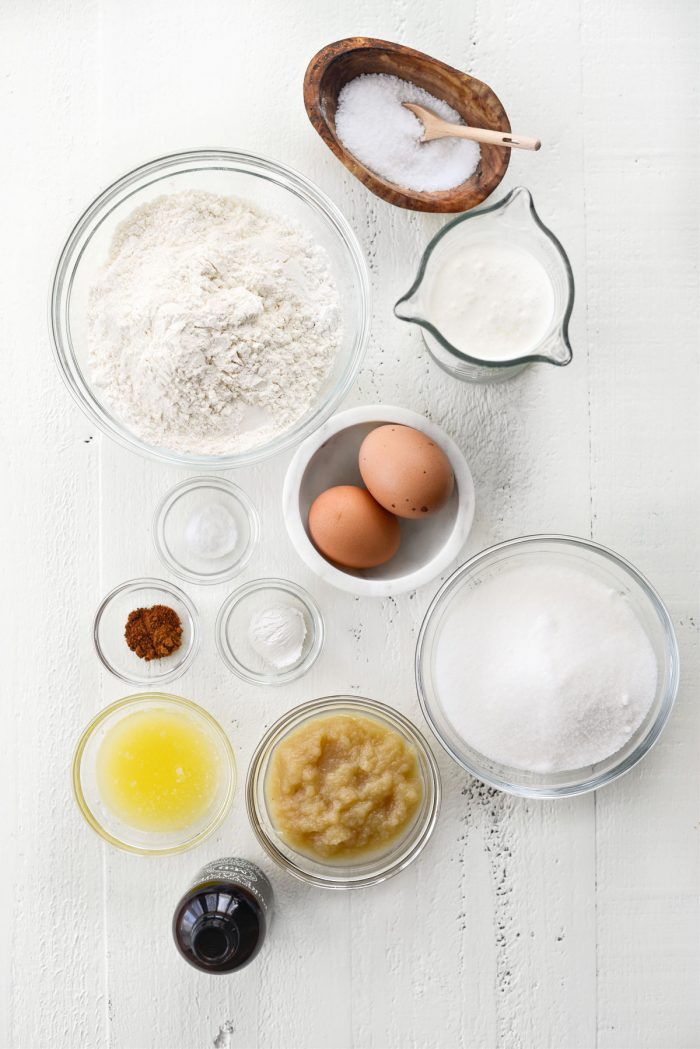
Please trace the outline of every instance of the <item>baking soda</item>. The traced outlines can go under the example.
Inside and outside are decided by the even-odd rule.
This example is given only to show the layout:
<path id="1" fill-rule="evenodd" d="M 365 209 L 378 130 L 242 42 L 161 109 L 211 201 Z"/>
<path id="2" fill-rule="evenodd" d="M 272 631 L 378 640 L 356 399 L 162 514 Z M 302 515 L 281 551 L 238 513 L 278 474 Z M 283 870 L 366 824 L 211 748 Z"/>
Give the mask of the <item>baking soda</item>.
<path id="1" fill-rule="evenodd" d="M 235 519 L 226 507 L 218 503 L 212 503 L 204 506 L 192 513 L 186 524 L 184 535 L 188 547 L 197 557 L 209 560 L 215 560 L 225 557 L 233 552 L 238 542 L 238 531 Z"/>
<path id="2" fill-rule="evenodd" d="M 657 682 L 657 661 L 648 636 L 624 594 L 577 569 L 531 565 L 511 568 L 458 595 L 449 607 L 436 645 L 434 678 L 440 705 L 454 730 L 466 744 L 495 762 L 540 773 L 553 773 L 578 769 L 604 760 L 621 749 L 640 727 L 654 700 Z"/>
<path id="3" fill-rule="evenodd" d="M 303 614 L 296 608 L 289 606 L 275 606 L 261 610 L 254 614 L 250 622 L 248 640 L 255 652 L 270 665 L 277 669 L 283 669 L 292 666 L 298 662 L 302 655 L 305 641 L 308 632 Z"/>

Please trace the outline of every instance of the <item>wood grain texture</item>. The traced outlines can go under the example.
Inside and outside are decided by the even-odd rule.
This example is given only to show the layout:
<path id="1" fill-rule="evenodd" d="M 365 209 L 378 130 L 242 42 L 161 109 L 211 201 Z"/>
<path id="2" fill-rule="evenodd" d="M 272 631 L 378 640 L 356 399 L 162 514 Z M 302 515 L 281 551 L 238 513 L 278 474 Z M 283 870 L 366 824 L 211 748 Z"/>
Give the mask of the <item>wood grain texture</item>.
<path id="1" fill-rule="evenodd" d="M 336 132 L 335 119 L 339 94 L 344 86 L 356 77 L 371 74 L 395 76 L 412 82 L 437 98 L 444 99 L 468 125 L 509 133 L 511 129 L 505 109 L 492 89 L 485 83 L 426 54 L 401 44 L 369 37 L 351 37 L 330 44 L 320 50 L 309 63 L 303 81 L 303 97 L 309 120 L 324 142 L 353 175 L 372 192 L 390 204 L 416 211 L 439 213 L 463 212 L 474 208 L 494 192 L 504 177 L 510 158 L 510 151 L 490 145 L 481 145 L 479 163 L 470 178 L 453 189 L 437 192 L 422 192 L 405 190 L 375 173 L 344 147 Z"/>
<path id="2" fill-rule="evenodd" d="M 65 0 L 60 4 L 9 0 L 0 9 L 1 122 L 8 192 L 0 198 L 3 361 L 2 403 L 5 542 L 0 551 L 10 601 L 2 601 L 4 733 L 1 767 L 4 899 L 14 901 L 0 952 L 0 1045 L 18 1049 L 406 1049 L 603 1049 L 698 1046 L 699 880 L 698 525 L 698 140 L 697 11 L 692 0 L 663 5 L 627 1 L 449 0 L 428 7 L 418 0 L 233 3 L 222 0 Z M 69 790 L 68 765 L 80 728 L 97 709 L 129 690 L 98 668 L 90 643 L 92 617 L 100 596 L 124 578 L 163 572 L 150 540 L 150 518 L 160 495 L 185 472 L 149 463 L 96 437 L 60 384 L 50 358 L 45 321 L 46 288 L 60 241 L 84 204 L 118 174 L 169 150 L 215 145 L 258 152 L 297 167 L 327 191 L 355 227 L 369 262 L 373 288 L 372 338 L 366 362 L 346 404 L 383 401 L 420 410 L 443 426 L 467 452 L 477 489 L 477 517 L 464 555 L 518 534 L 549 530 L 591 536 L 628 556 L 660 588 L 677 625 L 683 663 L 682 693 L 663 738 L 642 765 L 595 797 L 535 804 L 498 794 L 466 776 L 436 747 L 446 799 L 439 825 L 424 857 L 391 883 L 350 895 L 319 892 L 276 873 L 253 839 L 239 791 L 230 817 L 214 838 L 187 855 L 155 859 L 110 852 L 79 820 Z M 546 144 L 536 157 L 514 155 L 500 193 L 522 182 L 570 255 L 578 291 L 571 329 L 575 361 L 565 370 L 536 366 L 501 387 L 463 386 L 432 365 L 418 332 L 394 319 L 391 306 L 413 280 L 418 257 L 443 219 L 393 208 L 351 177 L 316 135 L 304 112 L 301 83 L 308 61 L 324 44 L 359 32 L 416 47 L 493 85 L 516 127 L 535 128 Z M 364 602 L 320 583 L 297 561 L 280 517 L 285 458 L 229 475 L 248 491 L 262 515 L 262 543 L 244 575 L 229 586 L 189 589 L 201 612 L 203 643 L 198 659 L 172 689 L 204 704 L 230 732 L 241 774 L 265 726 L 296 703 L 343 688 L 390 702 L 421 724 L 411 664 L 419 624 L 438 583 L 397 599 Z M 190 877 L 210 857 L 238 852 L 260 862 L 274 881 L 279 910 L 267 947 L 253 966 L 231 979 L 208 979 L 183 964 L 170 942 L 171 907 Z M 213 631 L 216 609 L 237 582 L 277 573 L 311 589 L 327 617 L 328 647 L 308 676 L 282 689 L 247 686 L 227 673 L 216 652 Z"/>

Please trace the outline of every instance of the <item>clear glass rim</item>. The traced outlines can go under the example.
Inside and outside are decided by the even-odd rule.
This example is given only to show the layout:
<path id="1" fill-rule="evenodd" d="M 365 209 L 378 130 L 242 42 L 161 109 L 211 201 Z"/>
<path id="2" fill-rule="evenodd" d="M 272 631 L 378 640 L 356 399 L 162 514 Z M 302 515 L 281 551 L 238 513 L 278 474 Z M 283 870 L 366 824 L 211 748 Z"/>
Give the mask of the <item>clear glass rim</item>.
<path id="1" fill-rule="evenodd" d="M 435 738 L 456 763 L 477 779 L 504 792 L 522 797 L 548 799 L 576 796 L 596 790 L 614 781 L 633 768 L 649 751 L 658 740 L 673 708 L 679 685 L 679 654 L 677 641 L 670 616 L 659 594 L 644 576 L 630 562 L 610 549 L 591 540 L 559 534 L 537 534 L 515 538 L 496 544 L 481 551 L 458 568 L 447 578 L 433 598 L 426 612 L 420 629 L 415 651 L 415 680 L 422 712 Z M 498 776 L 464 757 L 443 737 L 432 711 L 424 679 L 424 646 L 434 615 L 465 577 L 477 570 L 481 564 L 497 555 L 519 547 L 536 546 L 543 543 L 554 543 L 566 548 L 577 548 L 597 553 L 628 573 L 639 586 L 654 608 L 664 632 L 670 662 L 670 678 L 656 717 L 645 735 L 625 758 L 605 771 L 584 777 L 578 781 L 557 787 L 519 784 Z"/>
<path id="2" fill-rule="evenodd" d="M 259 155 L 224 149 L 204 149 L 185 151 L 161 156 L 136 167 L 114 181 L 91 202 L 70 230 L 53 271 L 49 290 L 48 321 L 51 346 L 62 379 L 80 407 L 102 432 L 122 446 L 149 458 L 199 469 L 231 469 L 263 461 L 297 444 L 328 419 L 347 393 L 355 379 L 365 353 L 369 335 L 371 309 L 369 276 L 366 262 L 355 234 L 342 213 L 324 192 L 298 171 Z M 357 335 L 350 357 L 341 377 L 311 417 L 300 421 L 288 431 L 264 445 L 239 453 L 215 456 L 197 455 L 173 451 L 147 444 L 120 423 L 95 397 L 84 377 L 73 348 L 63 302 L 65 288 L 69 294 L 84 246 L 78 250 L 82 239 L 95 222 L 95 229 L 113 209 L 109 206 L 122 192 L 152 175 L 162 177 L 171 168 L 175 174 L 198 169 L 198 165 L 215 169 L 218 165 L 270 181 L 293 193 L 323 214 L 342 242 L 349 262 L 357 278 L 361 304 Z M 180 170 L 186 163 L 194 166 Z"/>
<path id="3" fill-rule="evenodd" d="M 217 720 L 200 705 L 182 697 L 158 691 L 128 695 L 110 704 L 93 717 L 80 736 L 74 755 L 72 766 L 72 783 L 74 795 L 82 816 L 93 830 L 106 842 L 124 851 L 141 855 L 170 855 L 187 851 L 208 838 L 223 822 L 231 807 L 237 784 L 237 769 L 234 751 L 227 735 Z M 178 845 L 155 849 L 136 846 L 121 840 L 110 833 L 93 814 L 82 789 L 81 778 L 82 759 L 87 745 L 95 731 L 114 713 L 130 706 L 137 707 L 150 702 L 161 703 L 167 706 L 175 706 L 185 709 L 205 722 L 220 742 L 226 757 L 228 784 L 226 795 L 217 812 L 207 826 L 191 838 Z"/>
<path id="4" fill-rule="evenodd" d="M 335 695 L 309 701 L 290 710 L 273 723 L 263 736 L 255 750 L 249 765 L 246 782 L 246 807 L 252 828 L 260 844 L 276 863 L 296 879 L 322 888 L 340 890 L 366 887 L 378 884 L 394 876 L 411 864 L 425 848 L 435 828 L 440 808 L 442 791 L 440 774 L 436 760 L 426 739 L 417 727 L 402 713 L 382 702 L 358 696 Z M 328 875 L 320 876 L 303 867 L 304 857 L 299 854 L 299 862 L 293 861 L 281 851 L 262 825 L 259 811 L 257 795 L 263 768 L 278 742 L 293 728 L 305 721 L 332 711 L 348 709 L 374 717 L 402 735 L 415 749 L 424 765 L 426 798 L 425 814 L 408 834 L 416 834 L 412 845 L 393 862 L 381 866 L 381 857 L 377 858 L 378 869 L 354 878 L 339 876 L 333 877 L 333 865 L 328 865 Z"/>
<path id="5" fill-rule="evenodd" d="M 325 623 L 320 608 L 311 594 L 298 584 L 282 578 L 260 578 L 252 581 L 238 588 L 225 599 L 218 612 L 215 627 L 215 636 L 217 649 L 222 660 L 228 669 L 243 681 L 258 685 L 280 685 L 288 683 L 301 677 L 314 665 L 323 648 L 325 639 Z M 229 615 L 237 604 L 247 596 L 265 589 L 275 589 L 285 591 L 298 599 L 305 607 L 313 623 L 314 637 L 312 646 L 304 659 L 290 669 L 274 673 L 256 673 L 248 669 L 238 660 L 229 643 L 226 634 L 226 628 Z"/>
<path id="6" fill-rule="evenodd" d="M 144 577 L 123 582 L 112 589 L 103 599 L 96 611 L 93 628 L 93 639 L 96 652 L 103 666 L 113 675 L 128 684 L 147 686 L 165 684 L 183 675 L 192 664 L 200 646 L 200 631 L 199 616 L 196 607 L 187 594 L 174 584 L 155 577 Z M 102 618 L 111 601 L 120 594 L 141 589 L 158 589 L 163 590 L 175 597 L 187 610 L 190 630 L 190 644 L 182 660 L 169 671 L 161 675 L 150 677 L 126 674 L 115 667 L 107 657 L 100 642 L 99 631 Z"/>
<path id="7" fill-rule="evenodd" d="M 427 332 L 450 354 L 460 361 L 487 369 L 506 369 L 538 362 L 563 367 L 570 364 L 573 356 L 568 331 L 569 323 L 573 309 L 575 294 L 575 285 L 572 268 L 567 254 L 558 238 L 541 220 L 536 210 L 532 196 L 525 187 L 516 187 L 496 203 L 467 212 L 448 222 L 433 236 L 422 255 L 417 275 L 409 290 L 398 299 L 393 310 L 395 316 L 403 322 L 416 324 Z M 459 224 L 506 208 L 516 197 L 525 195 L 531 216 L 537 227 L 551 242 L 561 258 L 568 285 L 567 304 L 559 328 L 559 336 L 569 352 L 569 359 L 560 361 L 548 356 L 535 353 L 522 355 L 503 361 L 489 361 L 469 355 L 459 350 L 442 335 L 440 331 L 427 320 L 421 317 L 402 317 L 397 311 L 400 305 L 409 300 L 421 285 L 431 256 L 443 237 Z"/>
<path id="8" fill-rule="evenodd" d="M 260 530 L 260 519 L 256 508 L 245 491 L 232 481 L 213 475 L 205 475 L 185 479 L 172 486 L 165 494 L 156 507 L 152 521 L 152 534 L 155 547 L 163 565 L 182 580 L 199 585 L 213 585 L 227 581 L 241 573 L 250 561 L 259 540 Z M 249 540 L 241 557 L 227 568 L 210 576 L 203 575 L 185 568 L 169 554 L 162 531 L 166 515 L 180 496 L 191 489 L 210 487 L 224 491 L 240 504 L 248 521 L 250 532 Z"/>

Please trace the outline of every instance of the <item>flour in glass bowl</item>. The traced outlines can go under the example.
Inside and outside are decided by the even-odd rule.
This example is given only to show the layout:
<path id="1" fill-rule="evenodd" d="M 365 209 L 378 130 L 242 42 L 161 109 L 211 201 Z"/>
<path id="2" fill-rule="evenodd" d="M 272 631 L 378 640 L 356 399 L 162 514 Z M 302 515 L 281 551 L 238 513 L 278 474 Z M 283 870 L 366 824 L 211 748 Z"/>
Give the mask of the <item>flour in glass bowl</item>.
<path id="1" fill-rule="evenodd" d="M 193 455 L 235 454 L 265 444 L 288 430 L 312 408 L 329 373 L 342 339 L 339 296 L 326 254 L 307 231 L 278 216 L 263 211 L 241 199 L 199 191 L 183 191 L 161 196 L 135 209 L 116 229 L 107 261 L 90 293 L 88 313 L 89 360 L 92 379 L 114 416 L 146 443 Z"/>

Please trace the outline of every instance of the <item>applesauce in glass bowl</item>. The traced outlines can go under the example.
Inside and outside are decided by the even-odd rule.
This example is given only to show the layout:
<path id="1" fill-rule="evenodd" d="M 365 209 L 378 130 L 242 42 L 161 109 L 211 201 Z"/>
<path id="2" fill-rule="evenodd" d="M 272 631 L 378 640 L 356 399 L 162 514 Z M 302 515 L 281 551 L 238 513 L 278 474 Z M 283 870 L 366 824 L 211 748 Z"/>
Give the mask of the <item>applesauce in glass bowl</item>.
<path id="1" fill-rule="evenodd" d="M 423 851 L 435 827 L 440 806 L 441 786 L 437 763 L 424 737 L 406 717 L 386 704 L 360 697 L 336 696 L 311 701 L 295 708 L 275 722 L 260 741 L 249 767 L 246 788 L 246 804 L 253 829 L 261 845 L 278 865 L 296 878 L 324 888 L 343 889 L 368 886 L 386 880 L 405 868 Z M 279 771 L 291 772 L 293 778 L 300 754 L 299 747 L 285 771 L 276 762 L 277 747 L 286 748 L 298 732 L 309 734 L 320 722 L 346 718 L 355 720 L 359 727 L 366 719 L 376 725 L 377 741 L 390 733 L 398 737 L 398 744 L 390 758 L 391 765 L 406 788 L 404 820 L 398 820 L 385 835 L 381 833 L 381 812 L 375 805 L 376 826 L 380 832 L 372 841 L 354 840 L 354 849 L 309 848 L 308 835 L 294 833 L 294 813 L 281 813 L 278 801 L 280 793 Z M 325 754 L 310 754 L 308 772 L 318 780 L 318 770 L 326 780 L 325 791 L 328 797 L 333 784 L 322 765 L 344 764 L 343 756 L 333 752 L 335 744 L 328 738 L 324 744 Z M 415 763 L 404 775 L 397 772 L 406 755 Z M 414 806 L 409 795 L 415 785 L 419 796 Z M 353 796 L 343 795 L 349 807 L 356 803 Z M 348 783 L 337 783 L 337 791 L 345 791 Z M 394 784 L 390 784 L 389 795 L 395 795 Z M 347 771 L 353 763 L 351 757 L 345 764 Z"/>

